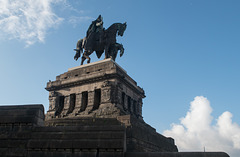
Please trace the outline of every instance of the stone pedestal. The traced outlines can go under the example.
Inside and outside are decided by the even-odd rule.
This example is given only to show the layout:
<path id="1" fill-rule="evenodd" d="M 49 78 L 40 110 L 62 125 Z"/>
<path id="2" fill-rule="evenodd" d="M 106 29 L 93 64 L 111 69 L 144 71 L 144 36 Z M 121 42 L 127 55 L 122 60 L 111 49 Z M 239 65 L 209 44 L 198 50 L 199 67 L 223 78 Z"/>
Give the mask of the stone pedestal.
<path id="1" fill-rule="evenodd" d="M 157 133 L 156 130 L 144 122 L 142 115 L 142 100 L 145 96 L 144 91 L 117 63 L 110 59 L 101 61 L 68 69 L 68 71 L 56 77 L 55 81 L 48 82 L 46 88 L 49 92 L 49 110 L 46 115 L 46 124 L 50 125 L 50 126 L 66 124 L 64 119 L 68 119 L 80 120 L 86 118 L 98 119 L 104 118 L 105 120 L 110 119 L 117 119 L 126 129 L 126 150 L 129 152 L 150 152 L 148 151 L 156 152 L 161 151 L 174 152 L 178 151 L 172 138 L 167 138 Z"/>
<path id="2" fill-rule="evenodd" d="M 122 69 L 119 65 L 110 59 L 108 59 L 101 61 L 68 69 L 68 71 L 63 74 L 57 76 L 55 81 L 48 82 L 46 88 L 49 92 L 49 109 L 46 116 L 47 120 L 56 118 L 65 117 L 85 117 L 108 118 L 115 118 L 119 116 L 126 115 L 131 115 L 135 117 L 140 120 L 142 120 L 142 99 L 145 97 L 144 90 L 138 86 L 136 82 L 129 76 L 126 71 Z"/>

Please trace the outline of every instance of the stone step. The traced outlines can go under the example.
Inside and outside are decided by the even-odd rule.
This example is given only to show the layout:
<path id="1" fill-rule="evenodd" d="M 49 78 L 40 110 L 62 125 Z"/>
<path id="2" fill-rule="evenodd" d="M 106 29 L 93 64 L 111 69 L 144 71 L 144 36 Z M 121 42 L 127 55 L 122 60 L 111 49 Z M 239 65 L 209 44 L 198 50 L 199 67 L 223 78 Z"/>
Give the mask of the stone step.
<path id="1" fill-rule="evenodd" d="M 73 132 L 86 131 L 90 131 L 88 132 L 93 131 L 124 131 L 125 129 L 125 127 L 120 125 L 110 125 L 108 126 L 60 126 L 52 127 L 54 126 L 42 127 L 35 127 L 31 130 L 34 132 Z"/>
<path id="2" fill-rule="evenodd" d="M 54 140 L 46 139 L 48 140 L 36 139 L 30 139 L 27 145 L 28 150 L 29 149 L 46 149 L 50 148 L 52 149 L 56 148 L 73 149 L 91 149 L 95 148 L 102 149 L 108 149 L 106 148 L 113 149 L 123 149 L 124 145 L 124 140 L 122 139 L 108 139 L 110 140 L 104 139 L 87 139 L 79 140 L 81 139 L 73 140 L 64 140 L 62 139 L 58 140 Z"/>
<path id="3" fill-rule="evenodd" d="M 55 139 L 60 139 L 65 140 L 72 139 L 70 140 L 83 139 L 123 139 L 124 137 L 124 132 L 120 131 L 80 131 L 78 132 L 34 132 L 31 134 L 31 138 L 34 139 L 50 139 L 48 140 Z"/>

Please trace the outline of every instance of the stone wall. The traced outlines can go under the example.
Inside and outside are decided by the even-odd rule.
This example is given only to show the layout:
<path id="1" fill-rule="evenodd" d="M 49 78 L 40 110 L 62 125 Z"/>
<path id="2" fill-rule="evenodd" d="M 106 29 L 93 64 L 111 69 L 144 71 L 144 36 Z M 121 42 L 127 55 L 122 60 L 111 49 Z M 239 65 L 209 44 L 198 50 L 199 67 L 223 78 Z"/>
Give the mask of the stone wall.
<path id="1" fill-rule="evenodd" d="M 154 153 L 150 152 L 146 153 L 135 152 L 133 153 L 127 153 L 126 152 L 125 157 L 229 157 L 229 155 L 223 152 L 180 152 L 174 153 L 164 152 L 160 152 Z"/>
<path id="2" fill-rule="evenodd" d="M 57 157 L 76 156 L 83 157 L 112 156 L 123 157 L 126 149 L 126 142 L 125 127 L 120 124 L 120 122 L 115 119 L 103 119 L 105 118 L 97 119 L 90 118 L 78 119 L 60 119 L 43 123 L 44 119 L 43 114 L 43 105 L 21 105 L 19 106 L 0 106 L 0 156 L 2 157 L 6 156 L 33 157 L 41 157 L 46 156 Z M 8 117 L 15 117 L 13 118 L 5 118 L 7 113 Z"/>
<path id="3" fill-rule="evenodd" d="M 156 144 L 159 139 L 151 139 L 150 136 L 155 137 L 151 135 L 155 130 L 147 126 L 140 126 L 146 124 L 137 124 L 138 128 L 131 130 L 130 126 L 135 127 L 137 125 L 132 125 L 135 121 L 125 117 L 121 118 L 130 120 L 128 126 L 123 125 L 116 118 L 64 118 L 47 120 L 43 126 L 43 105 L 21 105 L 17 106 L 0 106 L 0 156 L 3 157 L 77 157 L 143 157 L 147 156 L 150 157 L 229 157 L 226 153 L 220 152 L 140 152 L 140 145 L 136 143 L 130 145 L 128 137 L 134 139 L 140 143 L 144 141 L 145 148 L 151 148 L 145 143 L 151 143 Z M 173 141 L 170 139 L 169 141 L 165 141 L 164 148 Z M 147 129 L 140 130 L 145 127 L 149 128 Z M 139 139 L 140 135 L 145 137 Z M 145 149 L 144 151 L 153 151 Z M 127 135 L 130 130 L 131 134 Z M 133 150 L 134 147 L 138 149 Z"/>

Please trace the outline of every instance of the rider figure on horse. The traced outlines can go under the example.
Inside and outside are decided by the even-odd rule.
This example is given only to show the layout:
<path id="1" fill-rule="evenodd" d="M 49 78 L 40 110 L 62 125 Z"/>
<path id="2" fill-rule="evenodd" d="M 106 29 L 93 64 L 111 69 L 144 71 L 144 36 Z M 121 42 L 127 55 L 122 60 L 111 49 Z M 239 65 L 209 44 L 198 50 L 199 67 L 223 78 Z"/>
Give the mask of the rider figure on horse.
<path id="1" fill-rule="evenodd" d="M 87 31 L 86 37 L 88 38 L 91 33 L 99 32 L 103 31 L 103 19 L 100 14 L 99 17 L 94 21 L 92 21 L 92 23 L 89 27 Z"/>
<path id="2" fill-rule="evenodd" d="M 105 29 L 103 27 L 103 19 L 100 14 L 97 19 L 94 21 L 92 21 L 92 23 L 89 27 L 86 34 L 86 39 L 93 40 L 97 42 L 101 42 L 103 34 L 103 32 Z"/>

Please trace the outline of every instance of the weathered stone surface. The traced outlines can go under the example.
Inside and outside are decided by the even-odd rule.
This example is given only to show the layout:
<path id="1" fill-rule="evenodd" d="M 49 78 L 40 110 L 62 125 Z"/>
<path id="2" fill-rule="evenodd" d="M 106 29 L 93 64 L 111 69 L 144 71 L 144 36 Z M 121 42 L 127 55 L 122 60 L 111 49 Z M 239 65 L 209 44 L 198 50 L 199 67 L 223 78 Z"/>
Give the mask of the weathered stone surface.
<path id="1" fill-rule="evenodd" d="M 135 156 L 140 157 L 229 157 L 229 155 L 223 152 L 174 152 L 176 153 L 172 152 L 159 152 L 155 153 L 151 152 L 146 152 L 142 153 L 138 152 L 131 153 L 133 152 L 127 152 L 125 155 L 125 157 L 137 157 Z"/>
<path id="2" fill-rule="evenodd" d="M 125 115 L 127 116 L 120 116 L 119 115 L 118 120 L 125 124 L 126 128 L 127 149 L 127 152 L 176 152 L 178 151 L 177 147 L 174 143 L 174 139 L 170 138 L 166 138 L 166 137 L 156 132 L 156 129 L 152 128 L 151 126 L 142 121 L 139 121 L 136 117 L 129 115 Z"/>
<path id="3" fill-rule="evenodd" d="M 57 76 L 55 81 L 48 82 L 46 88 L 49 92 L 49 110 L 46 117 L 47 120 L 56 118 L 67 117 L 87 117 L 110 118 L 115 118 L 121 115 L 128 115 L 130 114 L 142 120 L 142 98 L 145 98 L 144 90 L 138 86 L 136 82 L 116 63 L 110 59 L 108 59 L 101 61 L 69 69 L 66 73 Z"/>
<path id="4" fill-rule="evenodd" d="M 60 156 L 82 156 L 94 156 L 102 154 L 109 155 L 123 156 L 124 152 L 126 149 L 126 131 L 125 127 L 116 119 L 111 118 L 107 118 L 95 119 L 91 118 L 73 119 L 62 118 L 58 119 L 50 120 L 44 124 L 49 125 L 44 127 L 41 123 L 37 123 L 33 125 L 24 125 L 18 124 L 12 123 L 8 126 L 8 121 L 0 123 L 0 156 L 27 156 L 31 157 L 40 156 L 53 156 L 51 157 Z M 36 105 L 35 107 L 29 106 L 19 106 L 17 107 L 19 111 L 24 110 L 34 110 L 30 115 L 34 113 L 39 113 L 43 114 L 43 110 Z M 8 113 L 12 116 L 15 111 L 13 106 L 8 108 L 4 106 L 3 108 L 9 111 Z M 32 122 L 35 116 L 29 116 L 30 120 L 26 122 Z M 15 118 L 21 118 L 20 112 Z M 13 114 L 10 110 L 13 109 Z M 21 121 L 16 121 L 18 123 Z M 4 114 L 1 115 L 5 116 Z"/>
<path id="5" fill-rule="evenodd" d="M 7 106 L 0 106 L 0 124 L 3 125 L 43 125 L 44 123 L 44 109 L 43 105 L 11 105 Z"/>

